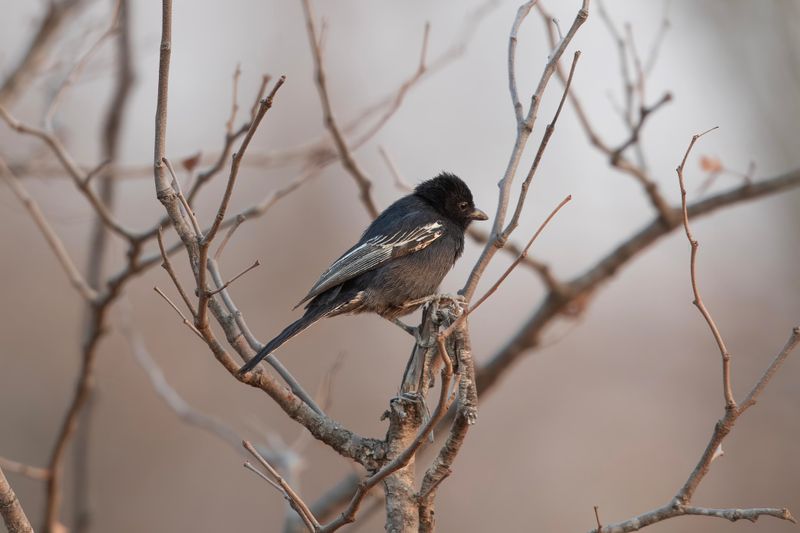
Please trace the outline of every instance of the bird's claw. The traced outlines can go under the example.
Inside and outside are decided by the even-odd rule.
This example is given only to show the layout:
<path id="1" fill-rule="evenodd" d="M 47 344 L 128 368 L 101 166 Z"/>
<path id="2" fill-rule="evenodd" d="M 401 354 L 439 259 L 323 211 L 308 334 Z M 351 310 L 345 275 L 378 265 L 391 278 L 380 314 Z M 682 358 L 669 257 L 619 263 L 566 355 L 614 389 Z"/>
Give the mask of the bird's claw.
<path id="1" fill-rule="evenodd" d="M 393 319 L 392 322 L 393 323 L 415 338 L 416 345 L 422 348 L 426 349 L 431 347 L 436 343 L 429 339 L 425 339 L 422 337 L 420 328 L 415 326 L 410 326 L 404 323 L 398 319 Z"/>

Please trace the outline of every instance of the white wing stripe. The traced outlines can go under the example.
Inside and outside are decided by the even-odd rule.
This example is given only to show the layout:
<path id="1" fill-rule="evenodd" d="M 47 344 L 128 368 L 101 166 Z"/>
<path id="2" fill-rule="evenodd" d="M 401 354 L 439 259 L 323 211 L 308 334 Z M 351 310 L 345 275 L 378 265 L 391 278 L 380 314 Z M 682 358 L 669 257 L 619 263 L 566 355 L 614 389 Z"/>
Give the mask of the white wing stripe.
<path id="1" fill-rule="evenodd" d="M 322 275 L 303 301 L 310 299 L 328 289 L 337 285 L 362 273 L 370 270 L 391 259 L 396 250 L 400 249 L 401 254 L 413 253 L 425 248 L 443 235 L 443 223 L 436 221 L 410 230 L 401 231 L 391 235 L 378 235 L 369 239 L 333 263 Z"/>

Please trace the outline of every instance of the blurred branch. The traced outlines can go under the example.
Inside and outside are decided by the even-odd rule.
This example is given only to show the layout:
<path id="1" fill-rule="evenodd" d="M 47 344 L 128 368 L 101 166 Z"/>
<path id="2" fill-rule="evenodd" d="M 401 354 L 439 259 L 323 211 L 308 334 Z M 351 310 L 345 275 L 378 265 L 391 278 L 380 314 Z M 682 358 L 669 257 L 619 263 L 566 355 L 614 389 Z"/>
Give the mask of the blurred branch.
<path id="1" fill-rule="evenodd" d="M 84 171 L 79 167 L 62 143 L 56 136 L 44 130 L 21 123 L 8 112 L 6 108 L 0 105 L 0 118 L 12 129 L 24 135 L 28 135 L 38 138 L 47 145 L 56 156 L 61 164 L 73 181 L 78 190 L 84 195 L 95 212 L 109 229 L 124 239 L 131 240 L 134 234 L 118 222 L 109 209 L 92 189 L 89 180 L 93 175 Z"/>
<path id="2" fill-rule="evenodd" d="M 15 195 L 28 212 L 52 250 L 73 286 L 86 301 L 93 302 L 97 297 L 97 292 L 89 285 L 72 260 L 62 242 L 34 199 L 29 194 L 22 183 L 11 171 L 4 159 L 0 156 L 0 173 Z"/>
<path id="3" fill-rule="evenodd" d="M 372 182 L 366 175 L 354 158 L 343 134 L 334 117 L 326 80 L 326 75 L 322 59 L 322 51 L 315 24 L 313 11 L 309 0 L 302 0 L 307 32 L 315 68 L 315 77 L 323 112 L 323 120 L 333 139 L 343 166 L 351 175 L 355 181 L 360 191 L 360 198 L 370 216 L 374 218 L 378 216 L 378 210 L 371 195 Z"/>
<path id="4" fill-rule="evenodd" d="M 169 383 L 164 374 L 151 355 L 140 334 L 133 330 L 127 316 L 121 329 L 139 366 L 144 370 L 154 390 L 176 415 L 185 423 L 203 430 L 225 442 L 238 453 L 240 449 L 241 438 L 233 429 L 214 417 L 201 412 L 195 409 L 185 401 Z"/>
<path id="5" fill-rule="evenodd" d="M 31 479 L 38 480 L 46 480 L 49 476 L 49 472 L 46 468 L 37 467 L 11 460 L 4 457 L 0 456 L 0 466 L 3 470 L 25 476 Z"/>
<path id="6" fill-rule="evenodd" d="M 26 89 L 46 59 L 62 27 L 78 10 L 85 2 L 81 0 L 53 0 L 48 3 L 47 9 L 31 42 L 17 65 L 0 85 L 0 106 L 11 106 L 22 91 Z"/>
<path id="7" fill-rule="evenodd" d="M 80 73 L 81 61 L 85 62 L 106 38 L 116 35 L 115 43 L 116 63 L 114 88 L 105 116 L 99 139 L 104 163 L 99 166 L 96 171 L 99 182 L 99 199 L 110 211 L 114 211 L 118 181 L 117 172 L 124 116 L 135 76 L 133 69 L 131 27 L 128 0 L 116 0 L 109 26 L 96 43 L 76 66 L 72 73 Z M 75 438 L 74 454 L 73 513 L 75 524 L 74 533 L 86 533 L 91 529 L 92 511 L 89 465 L 91 429 L 94 391 L 90 390 L 89 397 L 85 404 Z M 96 290 L 101 290 L 104 274 L 104 261 L 111 236 L 102 217 L 98 215 L 94 217 L 89 238 L 89 248 L 87 262 L 87 281 Z M 91 336 L 95 313 L 105 314 L 105 309 L 87 304 L 85 308 L 84 337 Z M 55 111 L 58 96 L 56 96 L 45 118 L 46 125 Z M 73 81 L 70 74 L 61 89 L 65 89 Z M 88 187 L 93 176 L 91 172 L 85 178 Z M 129 249 L 136 247 L 129 242 Z"/>
<path id="8" fill-rule="evenodd" d="M 661 217 L 657 216 L 633 235 L 621 243 L 582 274 L 563 284 L 561 293 L 549 292 L 543 300 L 506 344 L 485 363 L 478 368 L 477 376 L 479 393 L 492 387 L 497 381 L 526 351 L 539 345 L 541 333 L 553 319 L 562 315 L 570 316 L 581 312 L 589 303 L 591 298 L 598 289 L 634 258 L 661 238 L 681 226 L 681 208 L 671 208 L 670 225 L 665 225 Z M 738 187 L 689 204 L 687 210 L 690 217 L 694 218 L 707 215 L 723 207 L 733 206 L 746 201 L 780 193 L 800 186 L 800 167 L 785 174 Z"/>
<path id="9" fill-rule="evenodd" d="M 73 65 L 55 92 L 44 114 L 43 123 L 48 130 L 52 130 L 52 121 L 64 95 L 78 80 L 83 71 L 94 56 L 101 48 L 104 42 L 117 34 L 120 30 L 120 20 L 123 8 L 123 0 L 116 0 L 108 26 L 87 50 Z M 118 74 L 118 79 L 122 79 L 131 73 L 129 60 L 126 65 L 123 61 L 120 74 Z M 127 37 L 121 37 L 120 40 L 128 41 Z M 129 42 L 122 46 L 129 47 Z"/>
<path id="10" fill-rule="evenodd" d="M 366 106 L 353 118 L 345 122 L 342 128 L 343 133 L 358 136 L 352 144 L 352 151 L 357 150 L 376 135 L 399 109 L 406 95 L 422 81 L 439 72 L 452 63 L 463 56 L 481 23 L 486 20 L 487 15 L 499 5 L 499 0 L 488 0 L 467 14 L 457 35 L 446 49 L 431 59 L 426 49 L 424 69 L 420 69 L 419 63 L 414 72 L 387 95 Z M 307 167 L 322 169 L 338 161 L 338 153 L 331 146 L 331 139 L 329 134 L 321 138 L 292 148 L 262 152 L 252 151 L 243 165 L 264 168 L 281 168 L 298 162 Z M 222 151 L 204 156 L 201 160 L 213 159 L 208 169 L 202 172 L 188 194 L 189 204 L 193 202 L 200 188 L 220 171 L 229 157 L 234 142 L 247 132 L 271 76 L 264 75 L 252 107 L 249 120 L 233 131 L 226 133 Z M 10 166 L 18 176 L 24 177 L 34 174 L 38 177 L 61 177 L 63 169 L 49 165 L 19 165 L 11 161 Z M 137 178 L 152 171 L 152 165 L 117 166 L 117 179 Z M 155 227 L 138 237 L 142 239 L 154 237 Z M 165 218 L 160 225 L 169 223 Z"/>
<path id="11" fill-rule="evenodd" d="M 267 471 L 272 478 L 262 475 L 256 468 L 249 468 L 253 471 L 258 474 L 280 492 L 300 517 L 307 526 L 310 531 L 320 531 L 321 527 L 319 523 L 303 500 L 291 486 L 290 484 L 286 482 L 272 466 L 256 449 L 250 442 L 245 440 L 242 443 L 245 449 L 252 454 Z M 245 463 L 246 468 L 250 463 Z"/>
<path id="12" fill-rule="evenodd" d="M 621 48 L 619 60 L 621 68 L 626 105 L 625 122 L 629 132 L 628 138 L 615 149 L 610 144 L 603 140 L 592 125 L 582 104 L 574 89 L 570 91 L 569 98 L 579 122 L 591 145 L 607 157 L 612 167 L 633 177 L 642 187 L 650 203 L 666 225 L 671 225 L 676 221 L 668 219 L 674 213 L 659 191 L 657 185 L 650 175 L 645 165 L 640 144 L 642 130 L 646 120 L 672 98 L 669 92 L 665 93 L 660 100 L 651 106 L 647 106 L 644 102 L 640 103 L 638 118 L 634 121 L 633 86 L 628 69 L 624 41 L 605 10 L 602 4 L 599 4 L 599 11 L 612 37 Z M 551 47 L 555 48 L 557 41 L 551 22 L 552 17 L 539 3 L 537 6 L 546 28 Z M 625 156 L 624 151 L 633 146 L 637 151 L 639 163 L 634 163 Z M 566 84 L 567 78 L 560 66 L 556 64 L 556 74 L 562 83 Z"/>
<path id="13" fill-rule="evenodd" d="M 5 476 L 1 467 L 0 470 L 0 513 L 7 528 L 9 533 L 33 533 L 33 529 L 16 495 Z"/>

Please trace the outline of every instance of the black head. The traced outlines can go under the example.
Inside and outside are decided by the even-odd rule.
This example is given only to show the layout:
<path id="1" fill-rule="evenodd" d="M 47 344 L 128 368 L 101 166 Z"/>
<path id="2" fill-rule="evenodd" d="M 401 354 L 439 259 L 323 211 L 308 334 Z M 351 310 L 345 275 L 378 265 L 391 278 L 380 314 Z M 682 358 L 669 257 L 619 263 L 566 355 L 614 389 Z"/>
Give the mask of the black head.
<path id="1" fill-rule="evenodd" d="M 475 207 L 470 189 L 460 178 L 450 173 L 443 172 L 437 176 L 421 183 L 414 189 L 414 194 L 424 199 L 441 214 L 465 228 L 474 220 L 487 220 L 488 216 L 482 211 Z"/>

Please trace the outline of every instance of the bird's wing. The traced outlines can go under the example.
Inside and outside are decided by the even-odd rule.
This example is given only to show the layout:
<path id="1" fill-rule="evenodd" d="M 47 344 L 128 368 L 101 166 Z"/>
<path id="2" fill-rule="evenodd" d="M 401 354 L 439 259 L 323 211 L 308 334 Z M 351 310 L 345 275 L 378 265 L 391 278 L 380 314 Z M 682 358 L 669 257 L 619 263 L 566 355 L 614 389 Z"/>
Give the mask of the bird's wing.
<path id="1" fill-rule="evenodd" d="M 355 246 L 336 261 L 327 269 L 305 297 L 295 307 L 344 282 L 379 266 L 387 261 L 424 249 L 444 234 L 443 223 L 438 220 L 409 230 L 402 230 L 390 235 L 376 235 Z"/>

